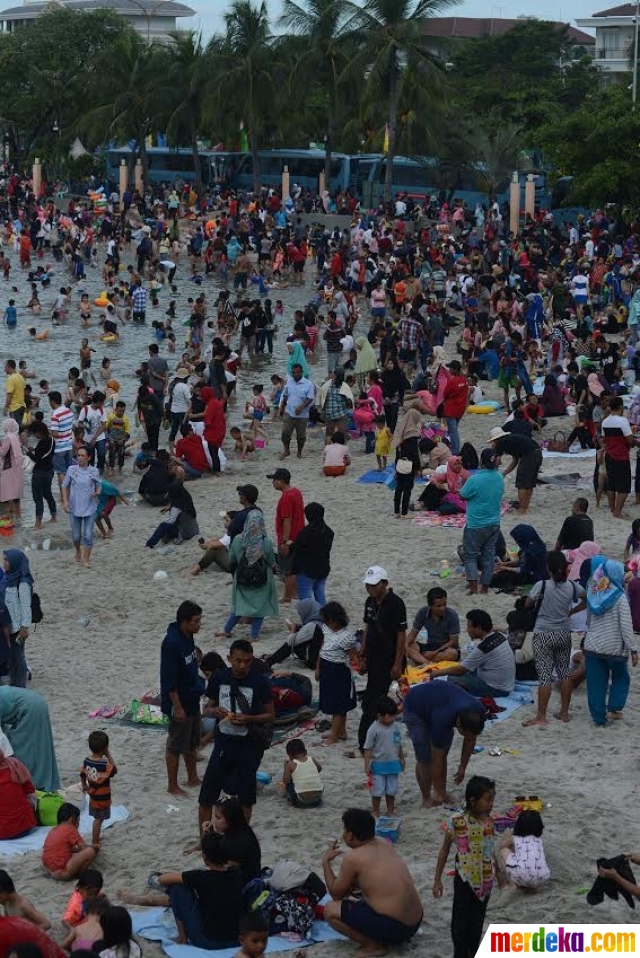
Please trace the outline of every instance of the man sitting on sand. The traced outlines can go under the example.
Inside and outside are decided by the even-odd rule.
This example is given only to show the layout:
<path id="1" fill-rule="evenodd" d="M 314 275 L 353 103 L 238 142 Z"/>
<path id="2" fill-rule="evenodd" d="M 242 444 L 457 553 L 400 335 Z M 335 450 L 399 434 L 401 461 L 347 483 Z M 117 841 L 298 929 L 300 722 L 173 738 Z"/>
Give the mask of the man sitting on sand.
<path id="1" fill-rule="evenodd" d="M 423 908 L 410 872 L 392 844 L 375 836 L 375 819 L 370 811 L 352 808 L 346 810 L 342 817 L 344 827 L 343 840 L 350 850 L 345 854 L 338 876 L 334 874 L 331 862 L 341 853 L 338 841 L 334 841 L 323 856 L 324 880 L 333 900 L 325 905 L 324 918 L 335 930 L 360 944 L 358 958 L 386 954 L 387 946 L 403 944 L 413 938 L 422 923 Z M 361 896 L 358 900 L 348 897 L 354 886 L 359 888 Z"/>

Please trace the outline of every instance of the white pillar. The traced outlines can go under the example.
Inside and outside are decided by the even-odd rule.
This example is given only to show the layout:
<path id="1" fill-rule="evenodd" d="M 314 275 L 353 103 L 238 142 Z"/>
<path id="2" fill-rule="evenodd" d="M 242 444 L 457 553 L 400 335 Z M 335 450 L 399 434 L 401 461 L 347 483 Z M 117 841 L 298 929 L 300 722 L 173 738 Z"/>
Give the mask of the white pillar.
<path id="1" fill-rule="evenodd" d="M 35 157 L 33 165 L 33 191 L 37 201 L 40 196 L 42 184 L 42 169 L 41 160 L 37 157 Z"/>
<path id="2" fill-rule="evenodd" d="M 286 164 L 283 168 L 282 177 L 282 201 L 283 206 L 289 196 L 290 190 L 290 182 L 289 169 Z"/>
<path id="3" fill-rule="evenodd" d="M 143 191 L 143 168 L 141 159 L 137 159 L 135 167 L 135 188 L 141 195 Z"/>
<path id="4" fill-rule="evenodd" d="M 511 179 L 509 192 L 510 214 L 510 218 L 509 229 L 512 234 L 517 235 L 519 231 L 519 216 L 520 192 L 519 177 L 517 171 L 514 171 Z"/>
<path id="5" fill-rule="evenodd" d="M 533 219 L 535 212 L 535 182 L 533 174 L 528 174 L 525 186 L 525 213 L 530 215 Z"/>
<path id="6" fill-rule="evenodd" d="M 319 191 L 319 195 L 321 198 L 326 188 L 325 179 L 325 175 L 324 170 L 319 173 L 319 185 L 318 189 Z"/>
<path id="7" fill-rule="evenodd" d="M 121 162 L 119 170 L 119 202 L 120 212 L 123 212 L 124 208 L 124 195 L 128 187 L 128 167 L 125 159 L 121 159 Z"/>

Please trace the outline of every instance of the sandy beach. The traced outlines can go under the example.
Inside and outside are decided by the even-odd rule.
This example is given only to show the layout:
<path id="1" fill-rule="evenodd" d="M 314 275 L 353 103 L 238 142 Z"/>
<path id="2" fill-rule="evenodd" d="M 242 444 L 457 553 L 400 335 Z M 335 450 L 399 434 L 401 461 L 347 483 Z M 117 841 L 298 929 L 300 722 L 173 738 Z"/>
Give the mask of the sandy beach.
<path id="1" fill-rule="evenodd" d="M 95 546 L 92 570 L 79 569 L 74 561 L 66 515 L 39 534 L 25 526 L 10 541 L 28 553 L 46 618 L 28 639 L 28 659 L 34 675 L 31 685 L 48 700 L 63 785 L 76 785 L 90 730 L 106 729 L 119 770 L 113 789 L 114 801 L 130 810 L 129 820 L 106 831 L 97 865 L 104 873 L 106 894 L 114 898 L 118 889 L 144 892 L 150 871 L 197 868 L 198 855 L 183 856 L 196 837 L 197 792 L 184 799 L 166 795 L 163 732 L 88 717 L 100 705 L 127 705 L 159 682 L 159 646 L 180 602 L 190 597 L 205 609 L 199 647 L 226 653 L 228 641 L 213 638 L 229 611 L 230 578 L 212 569 L 192 580 L 184 572 L 200 555 L 195 539 L 164 556 L 143 547 L 159 516 L 135 497 L 130 508 L 118 505 L 113 516 L 115 538 Z M 624 721 L 595 730 L 587 710 L 584 685 L 575 695 L 569 725 L 551 719 L 547 728 L 521 728 L 521 723 L 534 709 L 524 706 L 506 721 L 489 725 L 479 741 L 484 750 L 472 758 L 468 771 L 496 779 L 496 811 L 507 809 L 518 794 L 542 797 L 545 851 L 554 880 L 536 894 L 494 890 L 487 915 L 490 922 L 630 922 L 639 920 L 623 901 L 608 901 L 591 910 L 581 892 L 596 879 L 595 858 L 640 849 L 638 762 L 640 706 L 640 673 L 634 675 Z M 461 529 L 419 527 L 393 519 L 392 493 L 385 486 L 357 485 L 354 480 L 375 464 L 375 457 L 364 455 L 364 439 L 349 443 L 353 462 L 345 478 L 325 478 L 321 471 L 322 431 L 313 429 L 302 460 L 288 459 L 293 481 L 308 501 L 322 502 L 335 537 L 327 595 L 345 605 L 354 628 L 361 628 L 365 594 L 362 578 L 368 565 L 378 563 L 386 567 L 392 587 L 405 601 L 410 622 L 437 579 L 434 572 L 443 558 L 454 568 Z M 350 805 L 370 807 L 361 758 L 346 758 L 344 746 L 322 748 L 318 732 L 305 733 L 307 747 L 324 764 L 325 800 L 318 810 L 291 809 L 276 791 L 285 750 L 280 743 L 267 752 L 262 766 L 274 780 L 260 792 L 252 823 L 262 845 L 264 865 L 286 856 L 321 871 L 321 853 L 332 838 L 341 834 L 341 812 Z M 435 902 L 431 888 L 446 810 L 421 810 L 411 746 L 406 739 L 407 765 L 396 810 L 403 823 L 398 849 L 408 861 L 423 900 L 425 916 L 422 931 L 405 951 L 410 955 L 450 956 L 451 877 L 445 878 L 445 897 Z M 614 521 L 605 507 L 596 510 L 591 482 L 593 459 L 545 460 L 542 476 L 579 471 L 586 488 L 537 487 L 527 519 L 551 548 L 576 495 L 588 495 L 597 538 L 607 555 L 620 559 L 637 507 L 627 505 L 628 521 Z M 277 465 L 280 449 L 278 425 L 268 425 L 270 444 L 243 463 L 232 455 L 224 477 L 189 483 L 204 537 L 221 532 L 220 510 L 237 507 L 236 485 L 250 481 L 258 487 L 268 530 L 273 531 L 277 495 L 266 475 Z M 14 340 L 4 327 L 0 335 L 3 358 L 25 358 L 57 386 L 63 385 L 62 369 L 74 362 L 83 332 L 76 317 L 47 344 L 27 344 L 25 309 Z M 37 854 L 1 861 L 21 890 L 54 922 L 54 934 L 61 935 L 60 917 L 71 889 L 45 877 Z M 249 384 L 283 372 L 283 344 L 295 309 L 308 300 L 311 288 L 308 276 L 306 289 L 286 289 L 277 360 L 242 368 L 238 400 L 228 412 L 228 426 L 239 423 Z M 443 583 L 460 618 L 472 607 L 486 608 L 499 628 L 514 603 L 509 595 L 465 596 L 463 575 L 453 572 Z M 124 331 L 113 373 L 124 383 L 123 396 L 131 401 L 135 385 L 131 374 L 151 343 L 150 328 Z M 503 416 L 465 415 L 460 434 L 480 449 Z M 256 652 L 271 651 L 281 643 L 291 608 L 283 606 L 278 619 L 267 620 Z M 353 945 L 335 942 L 315 946 L 312 953 L 322 958 L 352 953 Z M 138 483 L 128 460 L 120 488 L 134 494 Z M 348 751 L 355 748 L 359 711 L 350 715 Z M 313 371 L 316 383 L 324 382 L 325 357 L 321 348 Z M 509 546 L 508 532 L 520 519 L 512 511 L 503 518 L 502 527 Z M 548 438 L 560 427 L 569 432 L 568 420 L 553 420 L 543 433 Z M 158 945 L 143 942 L 146 958 L 162 954 Z M 185 303 L 192 290 L 182 281 L 177 302 Z M 209 302 L 214 302 L 218 284 L 204 283 Z M 491 757 L 488 750 L 494 744 L 514 751 Z M 507 498 L 515 498 L 513 475 L 507 481 Z M 4 284 L 0 289 L 0 310 L 10 295 Z M 488 385 L 487 397 L 501 399 L 496 385 Z M 50 551 L 32 547 L 53 536 Z M 365 333 L 368 320 L 364 309 L 357 330 Z M 87 285 L 93 295 L 99 284 L 91 274 Z M 168 573 L 166 581 L 153 580 L 157 569 Z M 453 336 L 447 348 L 449 359 L 455 358 Z M 24 501 L 27 520 L 31 506 L 28 489 Z M 452 762 L 458 756 L 459 741 L 453 745 Z M 463 787 L 452 788 L 461 801 Z"/>

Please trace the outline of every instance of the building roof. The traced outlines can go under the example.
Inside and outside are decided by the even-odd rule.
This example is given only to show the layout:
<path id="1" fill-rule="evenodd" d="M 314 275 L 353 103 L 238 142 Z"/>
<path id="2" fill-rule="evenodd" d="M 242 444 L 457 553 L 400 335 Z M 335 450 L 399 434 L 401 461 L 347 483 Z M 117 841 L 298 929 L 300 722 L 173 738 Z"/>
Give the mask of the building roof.
<path id="1" fill-rule="evenodd" d="M 191 16 L 195 14 L 194 10 L 186 5 L 175 0 L 58 0 L 51 2 L 44 0 L 44 2 L 31 2 L 18 6 L 0 10 L 0 19 L 25 20 L 33 19 L 50 8 L 63 7 L 73 11 L 87 12 L 107 8 L 119 14 L 134 17 L 152 16 L 157 17 L 169 17 L 173 18 Z"/>
<path id="2" fill-rule="evenodd" d="M 425 32 L 430 36 L 443 38 L 464 39 L 475 39 L 494 36 L 501 36 L 512 30 L 517 26 L 527 22 L 527 18 L 479 18 L 457 17 L 430 17 L 425 22 Z M 561 22 L 553 22 L 557 28 L 568 26 L 567 36 L 570 41 L 577 44 L 592 45 L 596 42 L 593 36 L 566 24 Z"/>
<path id="3" fill-rule="evenodd" d="M 627 3 L 592 14 L 592 17 L 633 17 L 636 13 L 636 3 Z"/>

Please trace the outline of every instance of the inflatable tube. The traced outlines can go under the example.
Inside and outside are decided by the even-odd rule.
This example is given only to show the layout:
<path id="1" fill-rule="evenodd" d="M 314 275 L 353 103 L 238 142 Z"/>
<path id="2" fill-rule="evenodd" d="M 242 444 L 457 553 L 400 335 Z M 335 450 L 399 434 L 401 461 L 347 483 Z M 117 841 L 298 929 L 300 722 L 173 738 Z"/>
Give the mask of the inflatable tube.
<path id="1" fill-rule="evenodd" d="M 106 333 L 108 334 L 102 334 L 99 338 L 100 341 L 108 343 L 113 343 L 119 341 L 118 335 Z"/>
<path id="2" fill-rule="evenodd" d="M 106 298 L 99 297 L 94 300 L 94 303 L 96 306 L 104 308 L 105 307 L 109 304 L 109 300 Z"/>
<path id="3" fill-rule="evenodd" d="M 479 414 L 489 414 L 495 412 L 500 408 L 500 404 L 497 402 L 488 400 L 481 403 L 468 406 L 467 411 L 468 413 Z"/>
<path id="4" fill-rule="evenodd" d="M 256 779 L 258 783 L 265 784 L 270 784 L 271 780 L 271 776 L 268 772 L 261 770 L 256 771 Z"/>

